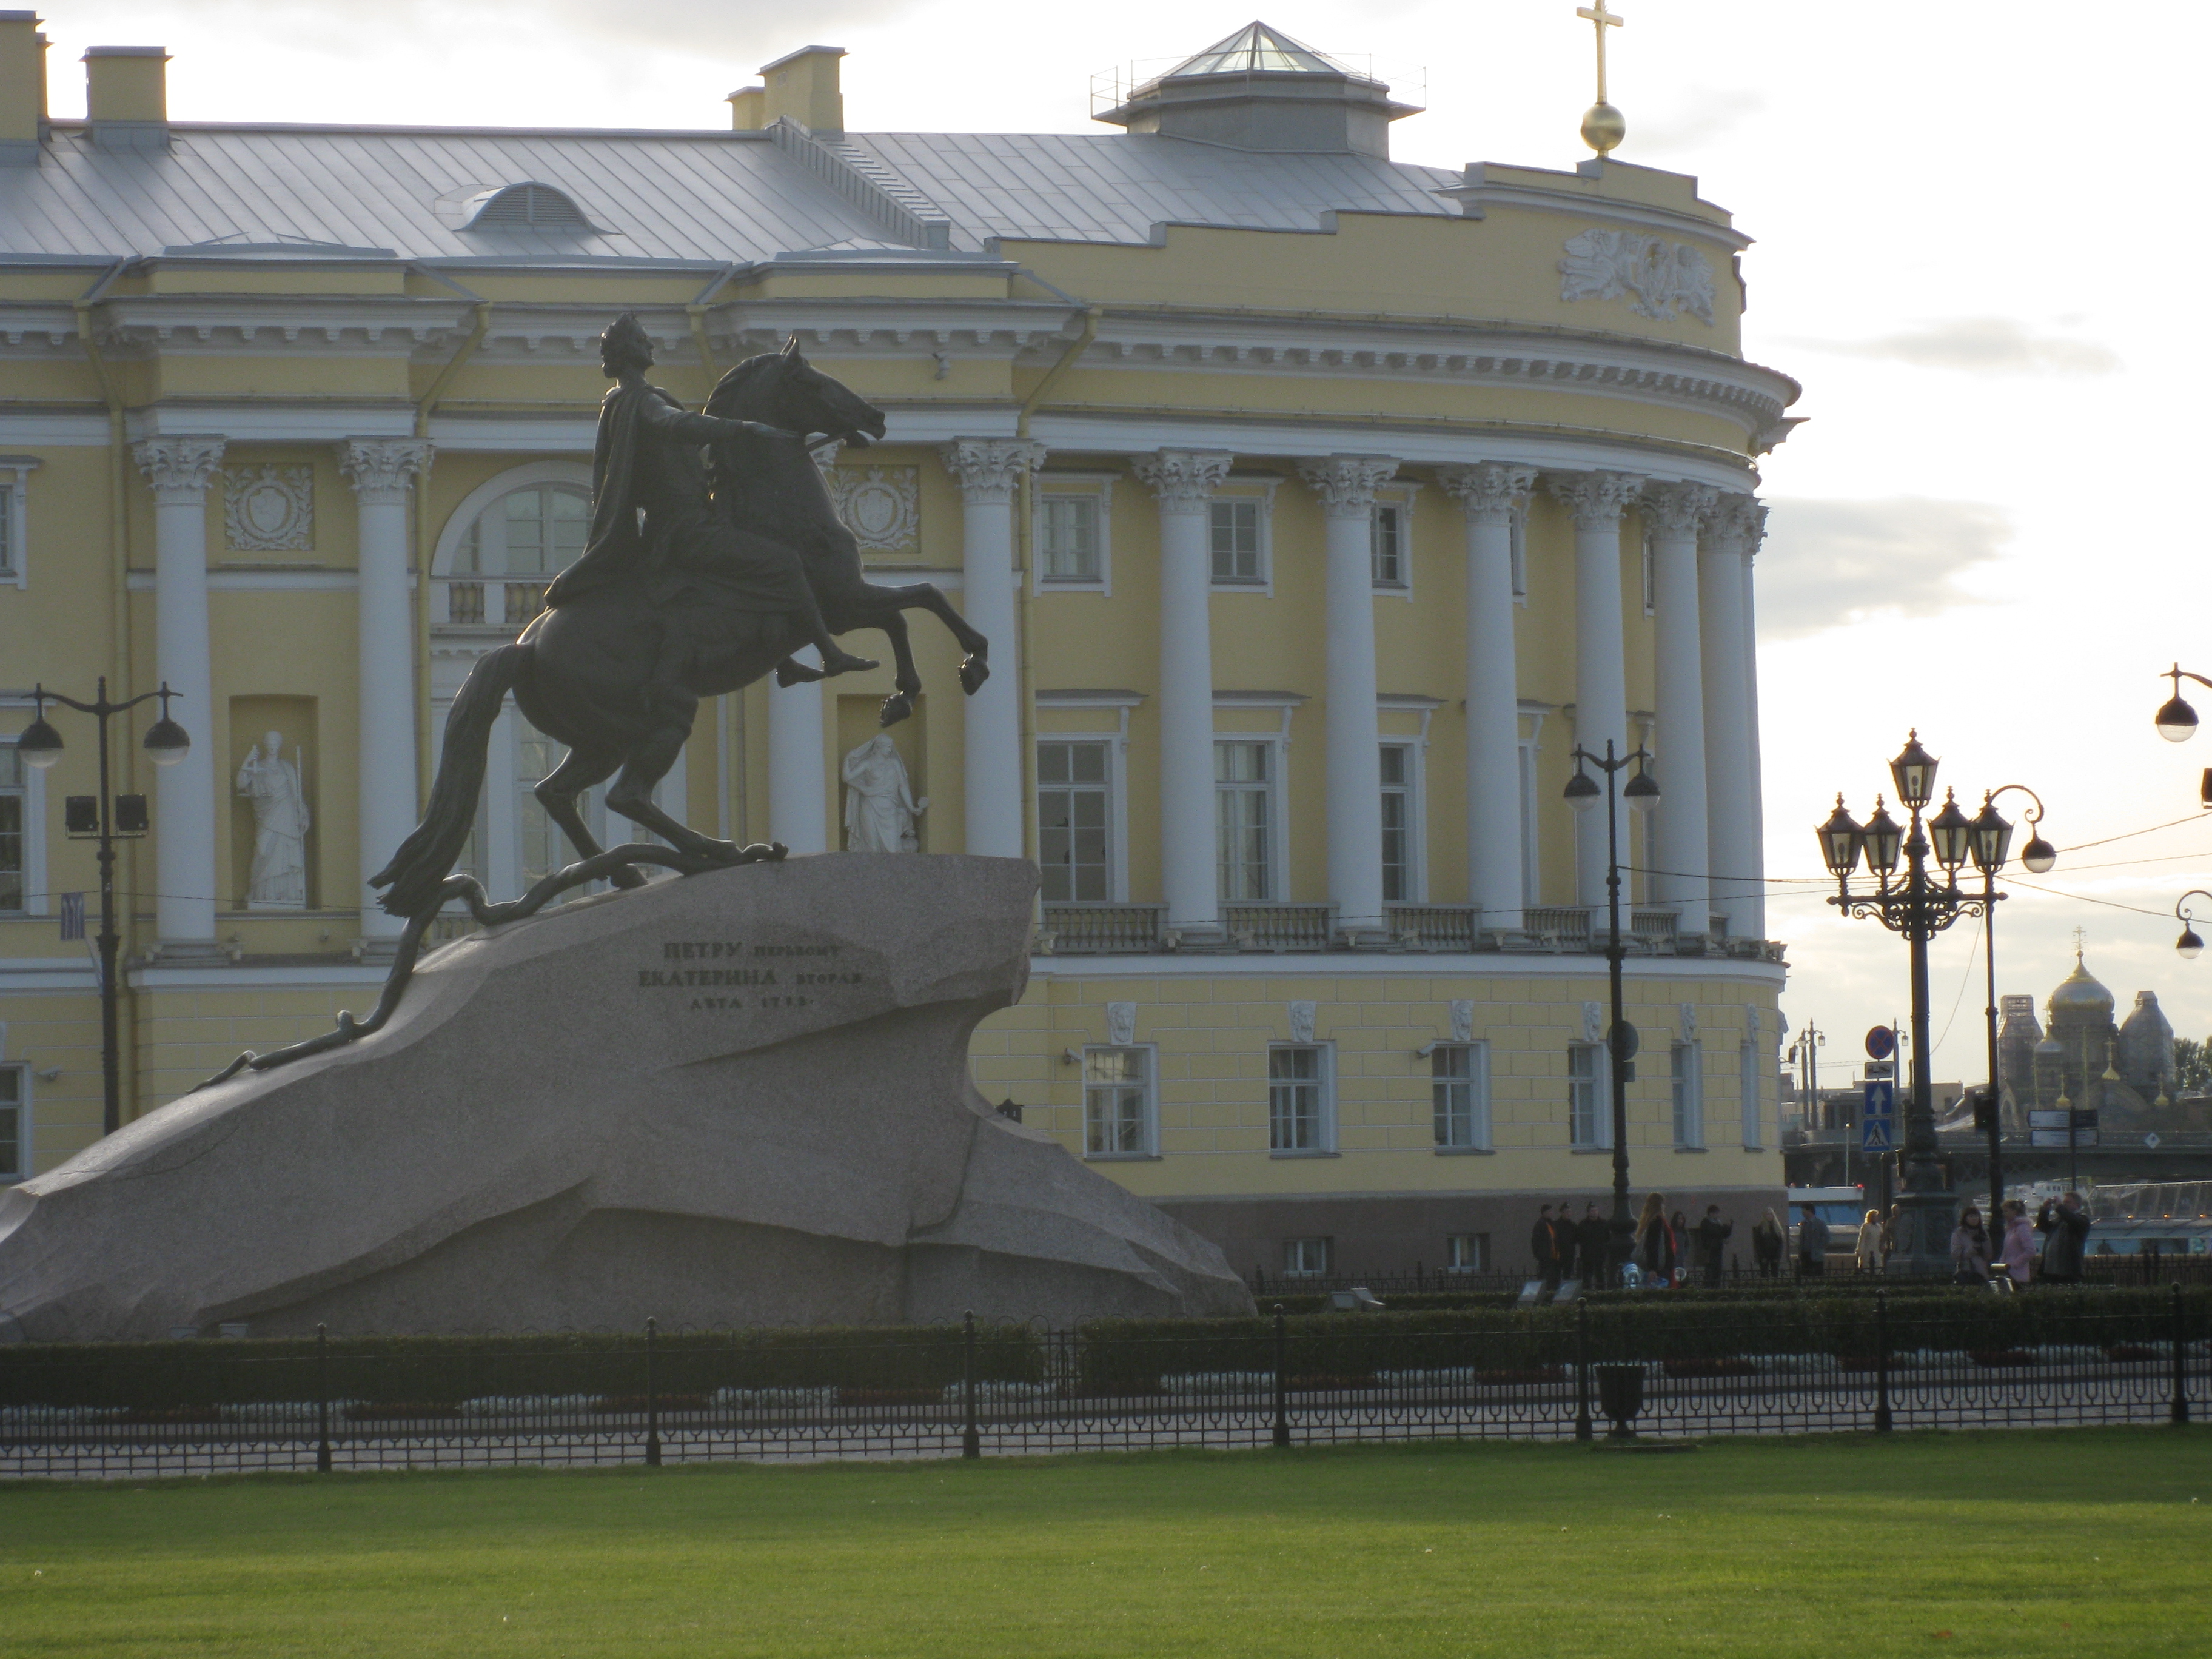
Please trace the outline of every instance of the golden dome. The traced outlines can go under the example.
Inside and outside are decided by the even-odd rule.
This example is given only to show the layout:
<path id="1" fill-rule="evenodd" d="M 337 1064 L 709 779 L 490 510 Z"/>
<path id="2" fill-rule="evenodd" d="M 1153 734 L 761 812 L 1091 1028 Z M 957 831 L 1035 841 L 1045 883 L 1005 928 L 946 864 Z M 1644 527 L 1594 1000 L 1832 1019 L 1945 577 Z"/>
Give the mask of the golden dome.
<path id="1" fill-rule="evenodd" d="M 2112 994 L 2089 974 L 2078 953 L 2075 969 L 2051 993 L 2048 1008 L 2054 1023 L 2063 1017 L 2069 1024 L 2109 1023 L 2116 1003 Z"/>

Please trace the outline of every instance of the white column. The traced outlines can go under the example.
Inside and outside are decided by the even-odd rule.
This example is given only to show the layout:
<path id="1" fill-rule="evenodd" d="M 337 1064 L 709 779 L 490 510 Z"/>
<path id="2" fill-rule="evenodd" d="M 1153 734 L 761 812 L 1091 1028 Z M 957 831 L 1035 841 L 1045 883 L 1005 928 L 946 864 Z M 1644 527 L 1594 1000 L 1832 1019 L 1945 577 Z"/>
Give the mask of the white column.
<path id="1" fill-rule="evenodd" d="M 830 850 L 824 694 L 823 683 L 807 683 L 788 687 L 776 686 L 770 677 L 769 696 L 769 840 L 785 845 L 793 855 L 817 854 Z"/>
<path id="2" fill-rule="evenodd" d="M 1024 440 L 958 439 L 942 447 L 943 461 L 960 485 L 963 503 L 963 614 L 991 641 L 991 677 L 964 704 L 964 769 L 965 848 L 969 853 L 1013 858 L 1024 857 L 1020 695 L 1013 556 L 1013 501 L 1021 475 L 1042 463 L 1045 447 Z"/>
<path id="3" fill-rule="evenodd" d="M 1395 475 L 1396 459 L 1360 455 L 1336 455 L 1299 464 L 1300 474 L 1321 498 L 1326 516 L 1325 568 L 1326 638 L 1325 654 L 1326 815 L 1329 897 L 1338 908 L 1337 926 L 1358 945 L 1388 941 L 1382 894 L 1379 721 L 1373 607 L 1372 508 L 1376 487 Z"/>
<path id="4" fill-rule="evenodd" d="M 382 868 L 416 824 L 418 807 L 412 630 L 409 589 L 409 495 L 411 482 L 428 466 L 432 446 L 422 441 L 356 439 L 338 445 L 339 464 L 356 492 L 358 534 L 358 813 L 361 930 L 363 939 L 395 938 L 404 930 L 404 920 L 388 915 L 376 903 L 368 879 Z"/>
<path id="5" fill-rule="evenodd" d="M 1515 611 L 1511 563 L 1511 530 L 1515 505 L 1532 489 L 1535 474 L 1531 468 L 1488 463 L 1437 468 L 1437 481 L 1462 505 L 1467 522 L 1466 692 L 1469 902 L 1479 909 L 1478 927 L 1510 932 L 1522 927 L 1523 866 Z"/>
<path id="6" fill-rule="evenodd" d="M 1713 908 L 1728 915 L 1730 937 L 1763 937 L 1755 720 L 1752 700 L 1753 674 L 1745 567 L 1763 532 L 1764 509 L 1748 494 L 1723 495 L 1707 529 L 1701 560 L 1700 598 L 1707 745 L 1709 838 Z"/>
<path id="7" fill-rule="evenodd" d="M 1651 533 L 1656 629 L 1656 722 L 1655 775 L 1662 793 L 1655 812 L 1656 875 L 1651 879 L 1655 900 L 1674 909 L 1679 931 L 1703 935 L 1709 928 L 1707 763 L 1698 568 L 1699 530 L 1713 509 L 1719 493 L 1708 486 L 1671 483 L 1650 486 L 1644 494 L 1644 513 Z"/>
<path id="8" fill-rule="evenodd" d="M 1634 474 L 1595 471 L 1551 477 L 1547 481 L 1555 498 L 1573 514 L 1576 546 L 1576 744 L 1589 753 L 1602 757 L 1609 741 L 1616 756 L 1628 753 L 1620 527 L 1623 509 L 1634 500 L 1644 480 Z M 1594 907 L 1605 904 L 1607 842 L 1602 810 L 1577 814 L 1577 903 Z M 1614 797 L 1619 854 L 1625 864 L 1631 854 L 1627 808 L 1620 792 L 1630 775 L 1617 776 Z"/>
<path id="9" fill-rule="evenodd" d="M 1155 493 L 1160 518 L 1158 701 L 1162 883 L 1166 927 L 1187 943 L 1216 941 L 1222 937 L 1219 908 L 1210 613 L 1212 563 L 1208 502 L 1233 464 L 1229 453 L 1166 451 L 1133 459 L 1135 475 Z"/>
<path id="10" fill-rule="evenodd" d="M 207 579 L 206 489 L 223 454 L 224 440 L 217 435 L 148 439 L 135 445 L 136 459 L 152 485 L 155 505 L 157 676 L 176 694 L 172 714 L 193 738 L 185 758 L 159 772 L 155 824 L 158 880 L 157 931 L 161 942 L 216 951 L 217 877 L 215 763 L 219 728 L 214 714 Z"/>

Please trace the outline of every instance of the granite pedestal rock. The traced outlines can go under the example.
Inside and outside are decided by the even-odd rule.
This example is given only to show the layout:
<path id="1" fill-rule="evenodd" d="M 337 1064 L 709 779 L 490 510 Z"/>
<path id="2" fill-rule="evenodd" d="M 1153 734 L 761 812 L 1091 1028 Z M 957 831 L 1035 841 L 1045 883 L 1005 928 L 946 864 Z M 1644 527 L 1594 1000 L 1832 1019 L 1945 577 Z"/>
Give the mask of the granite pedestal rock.
<path id="1" fill-rule="evenodd" d="M 927 1322 L 976 1315 L 1010 1319 L 1249 1314 L 1252 1298 L 1215 1247 L 988 1104 L 968 1078 L 967 1041 L 980 1020 L 1021 995 L 1036 874 L 1025 862 L 973 857 L 836 854 L 720 872 L 585 900 L 453 943 L 425 958 L 389 1027 L 351 1047 L 188 1095 L 0 1198 L 0 1333 L 39 1340 L 140 1338 L 244 1320 L 254 1334 L 561 1328 Z"/>

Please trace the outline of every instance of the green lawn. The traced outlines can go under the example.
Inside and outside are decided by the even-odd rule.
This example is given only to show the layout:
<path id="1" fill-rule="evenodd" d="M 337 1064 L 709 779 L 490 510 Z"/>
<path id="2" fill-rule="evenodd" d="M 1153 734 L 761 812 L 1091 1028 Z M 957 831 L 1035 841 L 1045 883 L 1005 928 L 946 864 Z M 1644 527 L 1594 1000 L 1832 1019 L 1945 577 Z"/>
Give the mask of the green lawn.
<path id="1" fill-rule="evenodd" d="M 301 1477 L 0 1488 L 0 1655 L 763 1655 L 781 1659 L 905 1659 L 905 1656 L 1462 1655 L 1808 1659 L 1923 1653 L 2008 1658 L 2212 1653 L 2212 1436 L 2200 1429 L 1725 1441 L 1680 1455 L 1626 1455 L 1572 1446 L 1437 1445 L 925 1464 Z"/>

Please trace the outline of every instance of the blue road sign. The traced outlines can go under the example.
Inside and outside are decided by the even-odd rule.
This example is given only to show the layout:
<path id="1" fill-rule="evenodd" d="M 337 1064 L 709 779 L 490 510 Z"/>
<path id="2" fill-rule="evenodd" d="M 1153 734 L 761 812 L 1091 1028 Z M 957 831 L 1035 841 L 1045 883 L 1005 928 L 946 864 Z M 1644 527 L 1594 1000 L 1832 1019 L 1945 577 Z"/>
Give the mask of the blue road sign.
<path id="1" fill-rule="evenodd" d="M 1887 1153 L 1895 1150 L 1894 1124 L 1895 1084 L 1889 1080 L 1869 1080 L 1863 1083 L 1861 1120 L 1862 1151 L 1869 1154 Z"/>

